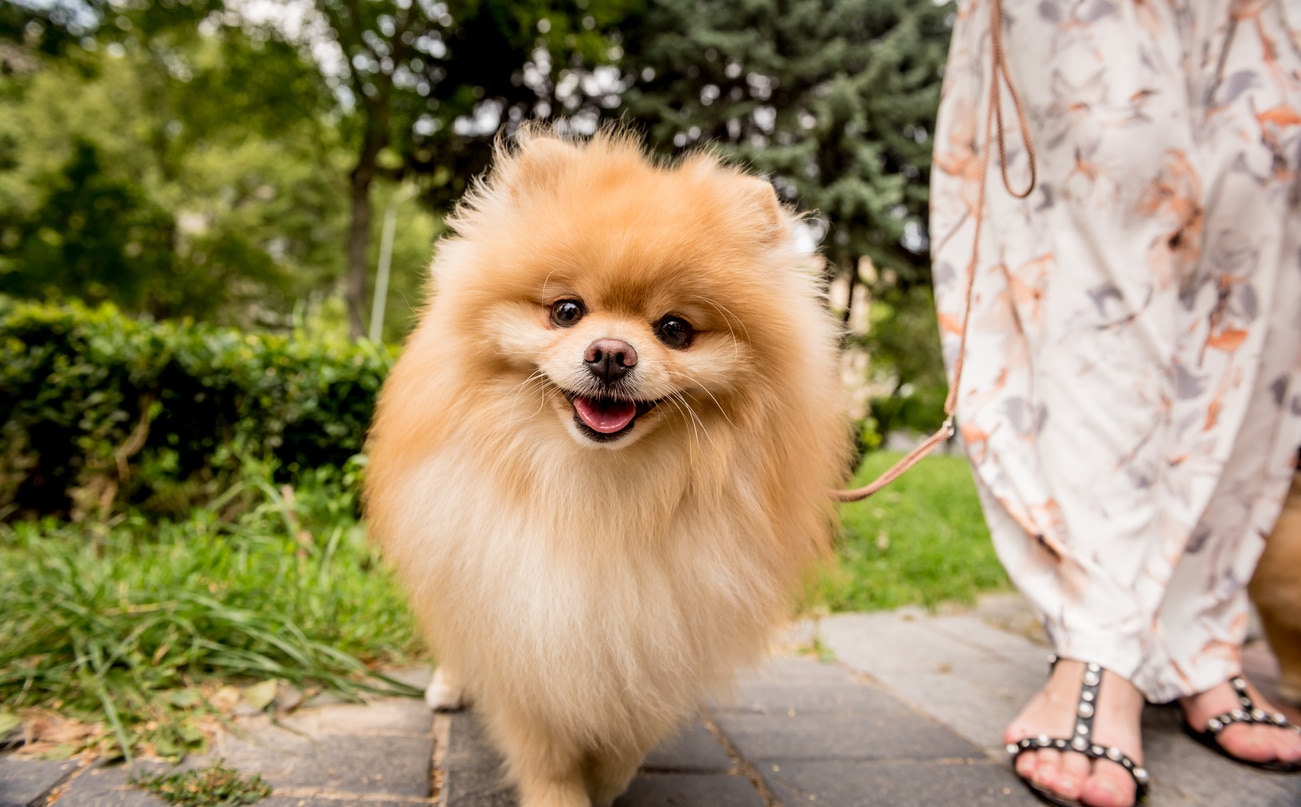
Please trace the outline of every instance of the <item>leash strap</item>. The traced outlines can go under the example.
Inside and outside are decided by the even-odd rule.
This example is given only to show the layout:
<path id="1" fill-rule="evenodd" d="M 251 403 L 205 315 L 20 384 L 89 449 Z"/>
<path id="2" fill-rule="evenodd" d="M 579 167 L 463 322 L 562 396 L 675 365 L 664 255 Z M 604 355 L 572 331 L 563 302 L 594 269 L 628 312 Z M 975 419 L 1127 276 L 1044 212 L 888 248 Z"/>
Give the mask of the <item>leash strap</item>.
<path id="1" fill-rule="evenodd" d="M 940 444 L 952 437 L 956 430 L 954 419 L 967 346 L 968 324 L 972 306 L 974 282 L 985 210 L 985 190 L 992 148 L 991 135 L 996 131 L 1000 170 L 1004 187 L 1014 197 L 1024 199 L 1032 193 L 1037 183 L 1036 158 L 1022 102 L 1008 70 L 1002 38 L 1002 0 L 990 0 L 991 75 L 988 104 L 985 118 L 979 189 L 976 204 L 972 254 L 967 269 L 959 349 L 953 364 L 953 376 L 944 405 L 945 420 L 939 429 L 872 482 L 860 488 L 834 491 L 835 498 L 841 502 L 859 501 L 876 493 L 899 477 Z M 1008 173 L 1001 90 L 1004 85 L 1008 89 L 1018 119 L 1019 131 L 1029 159 L 1029 178 L 1024 190 L 1013 189 Z"/>

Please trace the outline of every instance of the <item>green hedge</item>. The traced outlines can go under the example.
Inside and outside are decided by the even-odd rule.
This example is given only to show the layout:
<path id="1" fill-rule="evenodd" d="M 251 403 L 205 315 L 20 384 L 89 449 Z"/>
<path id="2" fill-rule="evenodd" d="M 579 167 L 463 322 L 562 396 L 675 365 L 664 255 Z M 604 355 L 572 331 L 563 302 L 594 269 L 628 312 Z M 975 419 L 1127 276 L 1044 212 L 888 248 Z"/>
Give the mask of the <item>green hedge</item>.
<path id="1" fill-rule="evenodd" d="M 395 355 L 389 348 L 368 343 L 300 339 L 188 323 L 139 321 L 123 316 L 114 307 L 57 306 L 0 299 L 0 516 L 46 514 L 81 516 L 109 511 L 125 504 L 163 512 L 179 510 L 218 493 L 227 474 L 249 459 L 272 462 L 285 479 L 308 467 L 343 464 L 360 452 L 380 385 Z"/>

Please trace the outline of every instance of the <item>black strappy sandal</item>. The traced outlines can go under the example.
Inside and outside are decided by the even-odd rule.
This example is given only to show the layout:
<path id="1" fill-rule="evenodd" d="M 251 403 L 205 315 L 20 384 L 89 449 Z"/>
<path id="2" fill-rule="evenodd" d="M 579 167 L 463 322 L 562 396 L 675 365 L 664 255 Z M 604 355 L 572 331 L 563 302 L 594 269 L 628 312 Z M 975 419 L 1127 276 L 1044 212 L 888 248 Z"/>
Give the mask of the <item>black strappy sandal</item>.
<path id="1" fill-rule="evenodd" d="M 1229 725 L 1236 723 L 1268 725 L 1301 733 L 1301 727 L 1291 724 L 1282 713 L 1269 714 L 1255 705 L 1248 693 L 1244 678 L 1235 675 L 1228 680 L 1236 693 L 1241 707 L 1212 718 L 1208 721 L 1206 730 L 1198 731 L 1189 723 L 1185 714 L 1182 727 L 1186 733 L 1201 744 L 1238 763 L 1263 770 L 1286 773 L 1301 773 L 1301 763 L 1292 763 L 1279 761 L 1257 762 L 1237 756 L 1228 751 L 1217 739 L 1219 733 Z"/>
<path id="2" fill-rule="evenodd" d="M 1083 754 L 1093 760 L 1107 760 L 1122 766 L 1136 783 L 1135 806 L 1145 799 L 1150 778 L 1148 772 L 1117 747 L 1105 747 L 1092 742 L 1093 719 L 1097 709 L 1102 672 L 1101 665 L 1086 662 L 1076 712 L 1076 723 L 1073 736 L 1069 738 L 1052 738 L 1045 734 L 1008 744 L 1006 748 L 1012 759 L 1013 766 L 1022 753 L 1047 749 Z M 1081 801 L 1069 800 L 1036 786 L 1031 780 L 1018 776 L 1035 796 L 1047 803 L 1064 807 L 1080 807 Z M 1050 663 L 1055 664 L 1057 659 L 1050 656 Z"/>

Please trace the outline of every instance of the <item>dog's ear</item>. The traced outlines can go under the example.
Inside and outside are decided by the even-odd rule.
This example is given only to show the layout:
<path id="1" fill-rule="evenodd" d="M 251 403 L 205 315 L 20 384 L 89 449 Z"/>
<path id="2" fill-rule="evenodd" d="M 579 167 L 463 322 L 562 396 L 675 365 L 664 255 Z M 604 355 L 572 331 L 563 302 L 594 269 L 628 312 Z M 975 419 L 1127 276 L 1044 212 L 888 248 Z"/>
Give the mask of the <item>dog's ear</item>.
<path id="1" fill-rule="evenodd" d="M 503 162 L 498 180 L 504 188 L 517 198 L 530 192 L 547 189 L 553 185 L 564 170 L 579 154 L 579 148 L 557 137 L 547 134 L 534 134 L 521 137 L 518 143 L 518 150 L 508 161 Z"/>
<path id="2" fill-rule="evenodd" d="M 742 175 L 739 179 L 739 188 L 745 202 L 754 212 L 756 224 L 761 227 L 761 240 L 768 243 L 775 242 L 786 236 L 789 215 L 780 203 L 775 188 L 767 180 L 749 175 Z"/>

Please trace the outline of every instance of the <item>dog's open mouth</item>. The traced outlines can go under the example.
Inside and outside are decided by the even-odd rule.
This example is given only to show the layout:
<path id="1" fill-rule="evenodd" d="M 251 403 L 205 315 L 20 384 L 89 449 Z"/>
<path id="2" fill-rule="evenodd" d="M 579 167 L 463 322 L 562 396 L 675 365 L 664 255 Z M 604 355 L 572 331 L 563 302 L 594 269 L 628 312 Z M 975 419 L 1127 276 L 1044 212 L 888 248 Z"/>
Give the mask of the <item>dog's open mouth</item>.
<path id="1" fill-rule="evenodd" d="M 566 394 L 574 409 L 574 420 L 584 435 L 596 442 L 608 442 L 619 438 L 632 430 L 637 419 L 655 407 L 659 401 L 640 401 Z"/>

